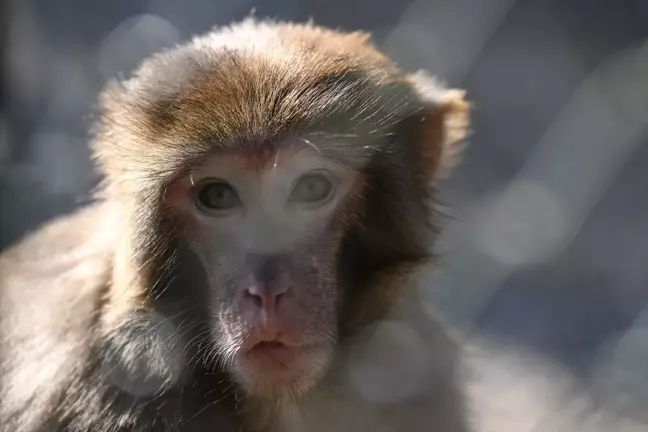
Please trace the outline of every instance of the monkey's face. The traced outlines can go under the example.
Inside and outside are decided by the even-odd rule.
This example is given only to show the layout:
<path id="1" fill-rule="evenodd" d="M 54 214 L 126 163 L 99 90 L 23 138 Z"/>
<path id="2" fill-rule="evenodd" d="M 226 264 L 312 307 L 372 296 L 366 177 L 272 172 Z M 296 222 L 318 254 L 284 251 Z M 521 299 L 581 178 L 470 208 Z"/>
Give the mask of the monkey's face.
<path id="1" fill-rule="evenodd" d="M 307 389 L 327 370 L 336 340 L 338 285 L 336 278 L 336 262 L 345 223 L 348 223 L 360 177 L 357 171 L 327 159 L 306 146 L 300 149 L 276 150 L 255 157 L 227 154 L 213 156 L 192 170 L 190 175 L 175 182 L 167 189 L 167 198 L 180 212 L 185 223 L 188 242 L 206 269 L 209 282 L 209 310 L 211 334 L 218 356 L 242 386 L 250 393 L 262 395 L 300 392 Z"/>
<path id="2" fill-rule="evenodd" d="M 468 109 L 461 92 L 446 91 L 424 74 L 406 75 L 373 47 L 363 33 L 344 34 L 312 26 L 254 25 L 250 23 L 213 34 L 147 60 L 130 81 L 108 87 L 101 100 L 103 115 L 98 127 L 94 153 L 106 180 L 106 192 L 133 221 L 126 236 L 143 289 L 157 292 L 159 270 L 171 279 L 182 280 L 187 273 L 168 274 L 167 257 L 183 255 L 186 242 L 201 261 L 209 282 L 206 290 L 199 282 L 172 292 L 176 294 L 204 298 L 208 318 L 213 351 L 247 392 L 259 395 L 293 394 L 308 389 L 325 373 L 332 358 L 355 334 L 356 328 L 383 316 L 398 290 L 382 287 L 382 277 L 428 260 L 431 236 L 429 183 L 452 152 L 448 146 L 464 137 Z M 195 264 L 191 258 L 179 264 Z"/>

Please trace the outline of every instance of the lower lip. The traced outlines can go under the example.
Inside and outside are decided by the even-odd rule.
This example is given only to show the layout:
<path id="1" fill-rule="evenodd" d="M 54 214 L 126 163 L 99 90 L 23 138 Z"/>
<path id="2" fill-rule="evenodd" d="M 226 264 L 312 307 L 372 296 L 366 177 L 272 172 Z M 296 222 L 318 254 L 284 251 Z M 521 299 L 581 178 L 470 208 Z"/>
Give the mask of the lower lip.
<path id="1" fill-rule="evenodd" d="M 254 347 L 246 353 L 246 356 L 258 362 L 267 363 L 275 367 L 288 368 L 304 356 L 314 351 L 318 348 L 314 345 L 290 347 L 282 344 L 268 343 L 261 343 Z"/>

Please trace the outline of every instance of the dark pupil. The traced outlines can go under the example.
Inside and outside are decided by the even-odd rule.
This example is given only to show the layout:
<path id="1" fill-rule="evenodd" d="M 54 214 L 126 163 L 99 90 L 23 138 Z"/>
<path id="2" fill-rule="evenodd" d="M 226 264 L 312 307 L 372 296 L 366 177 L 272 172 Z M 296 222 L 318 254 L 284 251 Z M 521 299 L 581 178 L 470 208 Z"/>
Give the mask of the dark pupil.
<path id="1" fill-rule="evenodd" d="M 238 197 L 232 187 L 224 183 L 216 183 L 205 185 L 200 191 L 198 197 L 201 204 L 206 207 L 212 209 L 229 209 L 235 207 L 238 203 Z"/>

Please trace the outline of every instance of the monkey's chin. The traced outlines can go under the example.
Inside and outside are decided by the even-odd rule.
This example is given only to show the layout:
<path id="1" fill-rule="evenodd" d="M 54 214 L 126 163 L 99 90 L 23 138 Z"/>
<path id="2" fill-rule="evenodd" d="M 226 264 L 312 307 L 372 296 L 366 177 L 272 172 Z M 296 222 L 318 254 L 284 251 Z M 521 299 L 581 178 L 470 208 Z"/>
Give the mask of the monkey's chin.
<path id="1" fill-rule="evenodd" d="M 328 344 L 321 344 L 290 347 L 274 342 L 261 343 L 249 350 L 240 352 L 234 363 L 234 376 L 245 391 L 250 395 L 264 398 L 289 398 L 298 396 L 308 391 L 324 376 L 328 369 L 333 356 L 333 347 Z"/>

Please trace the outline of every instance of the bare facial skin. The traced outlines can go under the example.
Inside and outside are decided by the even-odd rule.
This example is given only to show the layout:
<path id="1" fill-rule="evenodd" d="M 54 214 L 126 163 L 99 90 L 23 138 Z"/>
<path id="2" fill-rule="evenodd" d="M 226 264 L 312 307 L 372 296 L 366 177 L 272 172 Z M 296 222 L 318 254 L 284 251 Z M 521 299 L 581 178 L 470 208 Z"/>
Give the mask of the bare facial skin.
<path id="1" fill-rule="evenodd" d="M 184 177 L 176 180 L 167 190 L 166 201 L 186 224 L 190 245 L 208 270 L 212 335 L 225 365 L 231 368 L 237 380 L 249 393 L 258 395 L 295 394 L 307 390 L 321 377 L 332 359 L 336 336 L 338 289 L 334 265 L 343 226 L 342 212 L 352 204 L 354 189 L 358 190 L 361 175 L 354 169 L 326 159 L 309 146 L 293 150 L 280 150 L 253 166 L 254 161 L 237 155 L 221 155 L 210 157 Z"/>

